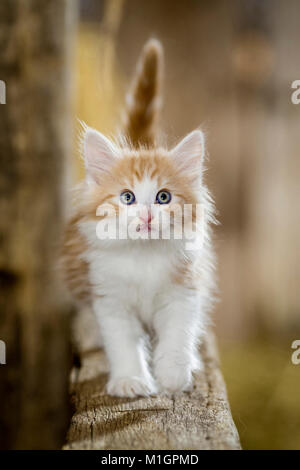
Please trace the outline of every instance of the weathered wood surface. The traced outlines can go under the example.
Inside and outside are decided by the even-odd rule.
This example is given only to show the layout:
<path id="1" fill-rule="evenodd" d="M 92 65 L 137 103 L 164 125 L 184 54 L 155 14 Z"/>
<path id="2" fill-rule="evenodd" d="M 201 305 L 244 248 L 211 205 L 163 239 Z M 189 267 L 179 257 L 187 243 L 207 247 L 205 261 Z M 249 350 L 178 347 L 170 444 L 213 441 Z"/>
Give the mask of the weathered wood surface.
<path id="1" fill-rule="evenodd" d="M 64 449 L 160 449 L 176 450 L 183 449 L 240 449 L 240 444 L 238 434 L 232 419 L 226 393 L 226 389 L 220 370 L 214 336 L 211 333 L 201 348 L 204 361 L 204 370 L 195 377 L 195 384 L 192 392 L 179 394 L 172 397 L 160 396 L 149 398 L 114 398 L 105 394 L 105 387 L 107 376 L 107 364 L 103 351 L 97 347 L 96 329 L 92 317 L 85 314 L 78 318 L 75 328 L 76 343 L 79 350 L 80 363 L 71 371 L 71 395 L 74 412 Z"/>

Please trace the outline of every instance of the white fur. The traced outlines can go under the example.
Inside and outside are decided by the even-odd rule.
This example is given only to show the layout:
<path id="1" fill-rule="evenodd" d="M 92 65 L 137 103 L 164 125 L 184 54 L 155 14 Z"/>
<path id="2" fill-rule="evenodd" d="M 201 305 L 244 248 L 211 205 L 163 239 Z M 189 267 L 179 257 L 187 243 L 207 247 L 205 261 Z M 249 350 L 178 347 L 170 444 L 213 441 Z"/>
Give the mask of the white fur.
<path id="1" fill-rule="evenodd" d="M 211 216 L 211 204 L 204 188 L 199 190 L 199 202 L 205 205 L 203 225 L 205 231 L 204 242 L 199 251 L 185 252 L 185 240 L 99 240 L 96 236 L 96 222 L 80 222 L 80 230 L 89 242 L 89 248 L 84 255 L 89 264 L 90 283 L 93 287 L 93 309 L 99 323 L 110 367 L 110 377 L 107 387 L 108 393 L 118 396 L 150 395 L 158 392 L 175 392 L 190 389 L 192 382 L 192 372 L 200 366 L 198 354 L 198 342 L 205 328 L 206 314 L 211 302 L 211 292 L 213 284 L 212 270 L 213 262 L 210 245 L 208 223 Z M 175 267 L 185 255 L 200 266 L 202 279 L 198 290 L 173 283 L 172 276 Z M 158 189 L 156 182 L 145 179 L 133 188 L 139 203 L 151 205 Z M 202 144 L 202 135 L 197 131 L 183 142 L 184 158 L 188 158 L 186 154 L 187 149 Z M 180 144 L 172 156 L 178 158 Z M 93 150 L 88 149 L 93 157 L 93 167 L 95 167 Z M 99 134 L 96 142 L 99 149 Z M 109 147 L 105 141 L 105 152 Z M 150 343 L 147 332 L 152 339 Z"/>
<path id="2" fill-rule="evenodd" d="M 121 396 L 145 395 L 157 392 L 157 388 L 172 392 L 184 390 L 190 387 L 192 378 L 192 370 L 198 366 L 197 347 L 200 334 L 204 327 L 205 318 L 201 303 L 201 294 L 173 284 L 170 279 L 170 275 L 182 249 L 182 242 L 155 240 L 141 241 L 129 241 L 123 242 L 107 243 L 101 247 L 95 243 L 85 255 L 90 265 L 90 281 L 94 288 L 94 297 L 93 308 L 99 322 L 110 367 L 111 374 L 107 392 Z M 155 333 L 155 341 L 153 369 L 157 385 L 153 379 L 148 362 L 148 348 L 143 325 L 151 332 Z M 80 227 L 88 237 L 95 233 L 95 227 L 88 227 L 88 223 Z M 124 242 L 129 246 L 124 249 Z"/>

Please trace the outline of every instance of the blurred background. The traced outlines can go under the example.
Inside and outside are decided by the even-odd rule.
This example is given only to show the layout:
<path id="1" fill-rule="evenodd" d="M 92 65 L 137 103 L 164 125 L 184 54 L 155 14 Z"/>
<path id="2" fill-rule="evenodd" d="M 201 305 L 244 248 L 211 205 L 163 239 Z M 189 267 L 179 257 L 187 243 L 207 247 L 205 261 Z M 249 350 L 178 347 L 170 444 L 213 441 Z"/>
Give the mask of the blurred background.
<path id="1" fill-rule="evenodd" d="M 221 224 L 214 232 L 219 262 L 219 299 L 214 316 L 222 366 L 234 418 L 244 449 L 300 449 L 300 367 L 291 362 L 292 342 L 300 337 L 299 252 L 300 214 L 300 106 L 291 103 L 292 82 L 300 78 L 300 61 L 297 46 L 300 40 L 300 4 L 298 0 L 159 0 L 144 1 L 124 0 L 39 1 L 5 0 L 0 7 L 0 78 L 7 83 L 7 104 L 0 107 L 3 118 L 0 133 L 3 194 L 0 255 L 1 306 L 0 337 L 8 344 L 7 365 L 0 366 L 2 415 L 0 448 L 54 448 L 62 445 L 69 418 L 67 390 L 67 380 L 71 362 L 70 349 L 65 339 L 69 333 L 70 316 L 52 268 L 57 246 L 48 242 L 59 238 L 69 202 L 68 189 L 83 176 L 82 162 L 77 150 L 78 118 L 105 133 L 113 133 L 119 121 L 124 99 L 137 58 L 145 41 L 152 36 L 161 39 L 165 52 L 164 109 L 160 128 L 170 145 L 200 125 L 206 131 L 209 156 L 206 180 L 215 198 Z M 42 436 L 39 430 L 45 421 L 49 423 Z M 28 222 L 34 235 L 27 236 Z M 41 282 L 34 292 L 31 285 Z"/>

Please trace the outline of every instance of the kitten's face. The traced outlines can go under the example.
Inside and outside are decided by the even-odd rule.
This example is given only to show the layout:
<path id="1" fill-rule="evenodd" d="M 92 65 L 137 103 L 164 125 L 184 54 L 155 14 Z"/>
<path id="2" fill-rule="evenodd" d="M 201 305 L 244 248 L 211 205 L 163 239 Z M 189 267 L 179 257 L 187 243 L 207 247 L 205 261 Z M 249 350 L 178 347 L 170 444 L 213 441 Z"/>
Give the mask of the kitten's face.
<path id="1" fill-rule="evenodd" d="M 200 183 L 201 159 L 193 154 L 193 148 L 190 148 L 189 156 L 194 159 L 191 166 L 186 154 L 187 149 L 180 144 L 171 152 L 161 149 L 155 150 L 123 151 L 117 154 L 117 149 L 112 147 L 106 150 L 107 154 L 104 160 L 100 158 L 105 152 L 94 142 L 93 147 L 94 152 L 87 168 L 90 179 L 90 191 L 89 195 L 92 211 L 97 207 L 101 219 L 107 223 L 117 216 L 116 226 L 118 235 L 121 233 L 132 239 L 149 239 L 174 238 L 174 229 L 178 235 L 183 228 L 183 222 L 184 208 L 187 203 L 194 208 L 197 201 L 197 193 Z M 100 144 L 100 138 L 97 132 L 97 143 Z"/>
<path id="2" fill-rule="evenodd" d="M 179 229 L 182 219 L 184 204 L 195 204 L 197 198 L 191 189 L 188 178 L 180 175 L 167 153 L 146 151 L 137 154 L 124 156 L 111 170 L 111 174 L 107 178 L 105 185 L 99 185 L 99 196 L 105 199 L 105 203 L 112 204 L 118 215 L 118 227 L 125 233 L 132 235 L 131 238 L 159 238 L 163 236 L 167 238 L 172 236 L 174 225 Z"/>

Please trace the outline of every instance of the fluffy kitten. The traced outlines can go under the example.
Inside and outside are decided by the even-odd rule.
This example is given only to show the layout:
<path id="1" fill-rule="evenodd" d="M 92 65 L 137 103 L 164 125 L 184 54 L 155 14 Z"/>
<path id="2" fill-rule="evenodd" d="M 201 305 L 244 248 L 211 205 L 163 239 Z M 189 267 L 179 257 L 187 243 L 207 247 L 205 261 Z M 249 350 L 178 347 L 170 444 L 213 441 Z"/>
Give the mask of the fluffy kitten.
<path id="1" fill-rule="evenodd" d="M 199 340 L 205 331 L 206 317 L 212 300 L 214 258 L 211 249 L 209 223 L 214 222 L 212 202 L 202 180 L 204 152 L 204 134 L 199 130 L 193 131 L 170 151 L 155 144 L 155 125 L 160 102 L 159 97 L 162 62 L 162 50 L 159 41 L 150 40 L 144 48 L 127 102 L 123 137 L 118 142 L 110 140 L 97 131 L 86 127 L 83 138 L 83 150 L 87 178 L 76 189 L 74 213 L 66 229 L 64 248 L 64 269 L 66 281 L 80 308 L 87 305 L 91 307 L 98 321 L 110 367 L 110 375 L 106 391 L 113 396 L 146 396 L 159 392 L 172 392 L 188 390 L 192 383 L 192 372 L 200 366 L 198 351 Z M 156 239 L 99 239 L 96 234 L 98 220 L 109 221 L 110 215 L 96 216 L 97 207 L 113 207 L 118 217 L 117 226 L 127 233 L 132 216 L 126 219 L 130 208 L 141 205 L 135 232 L 142 236 L 156 231 Z M 176 206 L 182 208 L 186 204 L 192 205 L 193 242 L 199 242 L 188 250 L 186 237 L 179 239 L 162 239 L 163 228 L 175 228 L 176 222 L 171 209 Z M 197 203 L 202 208 L 200 220 L 196 220 L 195 210 Z M 149 333 L 151 340 L 151 349 L 147 340 Z"/>

